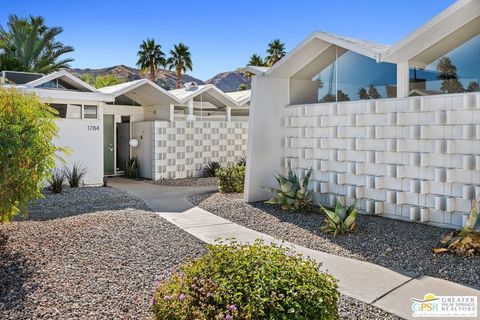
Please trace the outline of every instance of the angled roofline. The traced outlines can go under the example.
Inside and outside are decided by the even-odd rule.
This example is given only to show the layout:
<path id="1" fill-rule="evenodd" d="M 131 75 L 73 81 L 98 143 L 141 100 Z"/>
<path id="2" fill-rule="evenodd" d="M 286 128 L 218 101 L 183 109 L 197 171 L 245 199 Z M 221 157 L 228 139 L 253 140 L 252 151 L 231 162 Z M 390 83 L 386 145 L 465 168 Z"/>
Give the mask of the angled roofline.
<path id="1" fill-rule="evenodd" d="M 236 91 L 224 93 L 228 96 L 235 100 L 239 106 L 245 105 L 245 104 L 250 102 L 251 100 L 251 89 L 247 90 L 239 91 Z M 242 99 L 236 99 L 231 95 L 238 93 L 245 93 L 245 96 L 247 92 L 249 92 L 248 97 L 246 97 Z"/>
<path id="2" fill-rule="evenodd" d="M 92 92 L 97 92 L 95 93 L 101 92 L 89 84 L 85 82 L 79 78 L 73 75 L 65 70 L 61 70 L 49 74 L 41 78 L 32 81 L 25 84 L 25 86 L 33 87 L 37 87 L 37 86 L 50 81 L 61 77 L 64 76 L 88 90 Z"/>
<path id="3" fill-rule="evenodd" d="M 319 31 L 316 31 L 312 33 L 296 47 L 284 57 L 270 68 L 262 73 L 263 75 L 268 76 L 272 75 L 280 68 L 286 64 L 306 46 L 313 41 L 320 40 L 346 49 L 374 59 L 378 62 L 380 62 L 382 54 L 387 50 L 389 46 L 378 44 L 373 42 L 356 39 L 337 35 Z M 259 70 L 252 69 L 251 71 L 254 73 Z"/>
<path id="4" fill-rule="evenodd" d="M 435 16 L 392 46 L 383 54 L 382 61 L 396 63 L 405 62 L 413 58 L 436 43 L 440 41 L 445 37 L 459 29 L 461 27 L 449 28 L 445 31 L 439 30 L 445 21 L 450 20 L 452 21 L 456 19 L 455 23 L 464 25 L 479 17 L 480 7 L 480 2 L 477 0 L 457 0 L 456 2 Z M 427 44 L 423 43 L 414 43 L 418 38 L 428 33 L 432 33 L 431 39 L 431 43 Z M 459 18 L 458 13 L 463 10 L 469 13 L 470 17 L 468 18 L 463 15 Z M 476 6 L 477 12 L 468 7 L 471 5 Z M 413 49 L 413 53 L 408 53 Z"/>
<path id="5" fill-rule="evenodd" d="M 194 91 L 183 99 L 177 98 L 180 102 L 182 104 L 184 104 L 190 100 L 194 98 L 200 94 L 206 92 L 210 90 L 213 90 L 221 95 L 235 106 L 239 106 L 237 102 L 230 97 L 224 92 L 212 84 L 208 84 L 204 85 L 199 85 L 197 90 Z M 186 91 L 186 88 L 176 89 L 168 91 L 171 92 L 173 96 L 174 95 L 173 91 L 182 89 Z"/>
<path id="6" fill-rule="evenodd" d="M 182 103 L 179 99 L 171 93 L 158 85 L 149 79 L 145 78 L 141 79 L 128 82 L 106 87 L 100 88 L 98 90 L 105 93 L 112 94 L 115 98 L 137 88 L 143 85 L 147 84 L 151 86 L 160 92 L 164 94 L 170 98 L 177 103 Z M 109 89 L 113 89 L 118 86 L 120 88 L 117 90 L 109 91 L 105 92 L 107 88 Z"/>

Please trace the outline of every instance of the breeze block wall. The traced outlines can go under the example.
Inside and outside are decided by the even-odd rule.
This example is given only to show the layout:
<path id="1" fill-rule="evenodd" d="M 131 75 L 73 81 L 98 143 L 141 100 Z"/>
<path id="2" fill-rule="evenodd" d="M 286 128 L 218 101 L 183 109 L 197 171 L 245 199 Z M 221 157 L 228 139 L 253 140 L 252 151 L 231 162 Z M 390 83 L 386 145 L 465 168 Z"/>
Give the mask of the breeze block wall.
<path id="1" fill-rule="evenodd" d="M 284 108 L 284 137 L 282 141 L 285 152 L 285 167 L 288 161 L 304 176 L 309 168 L 314 168 L 310 185 L 314 192 L 316 200 L 333 206 L 338 197 L 344 197 L 349 205 L 357 198 L 357 205 L 363 212 L 395 218 L 417 221 L 448 227 L 462 226 L 474 200 L 480 193 L 480 94 L 456 94 L 396 99 L 366 100 L 361 101 L 288 106 Z"/>
<path id="2" fill-rule="evenodd" d="M 210 161 L 217 161 L 223 166 L 237 162 L 241 158 L 246 155 L 247 137 L 248 122 L 238 121 L 192 121 L 194 122 L 180 121 L 171 122 L 165 121 L 153 121 L 153 176 L 155 180 L 192 177 L 201 176 L 203 173 L 203 166 Z"/>

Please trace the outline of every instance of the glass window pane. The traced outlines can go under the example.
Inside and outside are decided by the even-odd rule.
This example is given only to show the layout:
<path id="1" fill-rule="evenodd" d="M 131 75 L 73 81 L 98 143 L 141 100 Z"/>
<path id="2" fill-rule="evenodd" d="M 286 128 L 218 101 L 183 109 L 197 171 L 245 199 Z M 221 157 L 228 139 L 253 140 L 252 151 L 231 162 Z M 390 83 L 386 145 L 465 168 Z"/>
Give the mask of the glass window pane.
<path id="1" fill-rule="evenodd" d="M 87 119 L 97 119 L 97 106 L 91 105 L 85 105 L 84 108 L 84 118 Z"/>
<path id="2" fill-rule="evenodd" d="M 75 119 L 81 119 L 81 110 L 82 106 L 80 105 L 73 105 L 69 104 L 67 107 L 66 116 L 66 118 Z"/>
<path id="3" fill-rule="evenodd" d="M 67 105 L 65 104 L 49 104 L 49 106 L 56 110 L 59 113 L 54 115 L 56 116 L 54 117 L 62 118 L 66 118 L 67 112 Z"/>
<path id="4" fill-rule="evenodd" d="M 410 96 L 422 95 L 446 94 L 451 93 L 474 92 L 480 91 L 480 65 L 479 61 L 480 47 L 480 35 L 477 35 L 451 51 L 422 68 L 410 67 Z"/>

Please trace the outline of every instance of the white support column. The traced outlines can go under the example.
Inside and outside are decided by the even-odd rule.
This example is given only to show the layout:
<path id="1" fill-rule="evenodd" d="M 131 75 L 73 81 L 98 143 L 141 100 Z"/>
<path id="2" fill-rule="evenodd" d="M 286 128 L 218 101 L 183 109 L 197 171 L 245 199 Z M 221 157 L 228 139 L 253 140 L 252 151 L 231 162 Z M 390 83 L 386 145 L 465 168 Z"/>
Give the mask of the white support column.
<path id="1" fill-rule="evenodd" d="M 193 113 L 194 107 L 194 103 L 193 99 L 192 99 L 188 101 L 188 114 L 186 120 L 189 121 L 195 121 L 196 119 L 195 115 Z"/>
<path id="2" fill-rule="evenodd" d="M 399 98 L 408 97 L 409 93 L 409 66 L 408 62 L 397 63 L 397 98 Z"/>
<path id="3" fill-rule="evenodd" d="M 231 121 L 231 107 L 226 107 L 226 121 L 229 122 Z"/>
<path id="4" fill-rule="evenodd" d="M 169 121 L 172 122 L 174 121 L 174 105 L 172 104 L 170 104 L 169 115 Z"/>

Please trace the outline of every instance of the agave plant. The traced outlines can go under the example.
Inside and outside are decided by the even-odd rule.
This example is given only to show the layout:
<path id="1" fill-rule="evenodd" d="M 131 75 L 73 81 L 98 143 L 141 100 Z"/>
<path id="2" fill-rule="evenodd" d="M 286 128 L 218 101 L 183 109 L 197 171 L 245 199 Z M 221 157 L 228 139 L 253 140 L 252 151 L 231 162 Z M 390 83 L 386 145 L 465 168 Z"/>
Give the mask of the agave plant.
<path id="1" fill-rule="evenodd" d="M 473 203 L 473 204 L 466 222 L 463 229 L 452 232 L 442 239 L 440 248 L 434 248 L 433 252 L 437 254 L 446 252 L 450 252 L 462 256 L 472 256 L 475 254 L 480 254 L 480 232 L 475 231 L 478 219 L 478 203 L 479 197 Z"/>
<path id="2" fill-rule="evenodd" d="M 324 207 L 320 204 L 320 206 L 327 216 L 325 220 L 325 225 L 321 227 L 321 231 L 334 234 L 333 235 L 343 234 L 354 231 L 356 227 L 356 223 L 357 211 L 355 207 L 356 202 L 349 207 L 348 208 L 337 201 L 334 212 Z"/>
<path id="3" fill-rule="evenodd" d="M 279 174 L 276 178 L 281 189 L 269 188 L 263 188 L 275 194 L 275 196 L 266 202 L 268 204 L 280 205 L 283 210 L 291 212 L 299 210 L 303 208 L 311 201 L 312 193 L 307 189 L 312 169 L 310 169 L 304 178 L 299 180 L 298 176 L 296 174 L 292 169 L 290 163 L 288 163 L 288 177 Z"/>
<path id="4" fill-rule="evenodd" d="M 216 174 L 217 170 L 221 169 L 221 165 L 217 162 L 216 161 L 212 161 L 204 165 L 203 173 L 203 177 L 216 177 Z"/>

